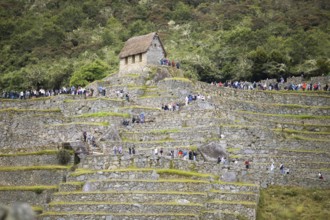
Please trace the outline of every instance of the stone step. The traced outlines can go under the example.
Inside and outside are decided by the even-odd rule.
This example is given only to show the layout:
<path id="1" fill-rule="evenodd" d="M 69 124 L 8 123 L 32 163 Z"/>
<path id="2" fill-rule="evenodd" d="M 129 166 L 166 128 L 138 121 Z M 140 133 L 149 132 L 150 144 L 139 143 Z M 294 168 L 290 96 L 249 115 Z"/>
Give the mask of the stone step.
<path id="1" fill-rule="evenodd" d="M 160 191 L 115 191 L 93 192 L 85 192 L 77 191 L 75 192 L 64 192 L 54 193 L 52 201 L 55 202 L 68 202 L 72 201 L 79 202 L 97 202 L 114 201 L 122 203 L 126 202 L 131 203 L 170 202 L 183 201 L 193 203 L 201 203 L 207 199 L 207 193 L 199 192 L 194 192 Z"/>
<path id="2" fill-rule="evenodd" d="M 50 202 L 49 205 L 49 211 L 58 212 L 77 212 L 81 211 L 86 212 L 105 212 L 122 213 L 126 212 L 131 213 L 166 213 L 170 212 L 173 213 L 187 213 L 189 212 L 196 215 L 202 210 L 204 206 L 198 203 L 180 203 L 170 202 L 168 203 L 164 202 L 142 203 L 132 203 L 126 202 L 122 203 L 116 202 Z"/>
<path id="3" fill-rule="evenodd" d="M 24 185 L 28 186 L 39 185 L 55 185 L 61 182 L 66 175 L 68 167 L 66 166 L 29 166 L 25 167 L 0 167 L 0 186 L 15 186 Z"/>
<path id="4" fill-rule="evenodd" d="M 208 201 L 206 204 L 207 209 L 212 210 L 216 210 L 229 211 L 234 210 L 238 212 L 240 216 L 245 216 L 245 218 L 250 219 L 256 219 L 256 214 L 257 204 L 256 202 L 240 201 L 228 201 L 218 200 L 214 200 L 212 201 Z"/>
<path id="5" fill-rule="evenodd" d="M 120 213 L 98 212 L 84 212 L 80 211 L 76 212 L 46 212 L 39 216 L 38 220 L 81 220 L 81 219 L 88 220 L 143 220 L 147 219 L 168 220 L 198 220 L 200 219 L 198 214 L 194 214 L 189 211 L 186 213 L 181 212 L 179 213 L 172 213 L 168 212 L 164 213 L 127 213 L 127 210 Z"/>

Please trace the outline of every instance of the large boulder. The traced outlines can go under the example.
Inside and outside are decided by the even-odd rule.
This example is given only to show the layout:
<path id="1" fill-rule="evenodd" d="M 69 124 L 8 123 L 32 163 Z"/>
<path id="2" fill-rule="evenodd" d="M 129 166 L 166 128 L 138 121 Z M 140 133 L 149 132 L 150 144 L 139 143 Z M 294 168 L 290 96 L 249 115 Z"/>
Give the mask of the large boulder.
<path id="1" fill-rule="evenodd" d="M 205 161 L 216 161 L 218 157 L 227 157 L 227 153 L 225 149 L 225 144 L 223 144 L 219 142 L 210 142 L 210 143 L 199 147 L 198 149 L 199 151 L 202 155 Z"/>

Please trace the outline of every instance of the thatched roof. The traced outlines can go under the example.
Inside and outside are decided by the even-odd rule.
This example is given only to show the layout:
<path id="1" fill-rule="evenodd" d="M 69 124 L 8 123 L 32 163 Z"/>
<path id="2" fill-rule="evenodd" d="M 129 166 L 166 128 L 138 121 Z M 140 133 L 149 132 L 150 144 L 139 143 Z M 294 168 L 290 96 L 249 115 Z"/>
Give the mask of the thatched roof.
<path id="1" fill-rule="evenodd" d="M 146 52 L 151 45 L 154 36 L 158 36 L 159 35 L 155 32 L 145 35 L 132 37 L 126 41 L 124 46 L 119 55 L 120 60 L 121 59 L 129 56 L 138 54 Z M 166 53 L 161 41 L 159 40 L 164 51 L 166 57 Z"/>

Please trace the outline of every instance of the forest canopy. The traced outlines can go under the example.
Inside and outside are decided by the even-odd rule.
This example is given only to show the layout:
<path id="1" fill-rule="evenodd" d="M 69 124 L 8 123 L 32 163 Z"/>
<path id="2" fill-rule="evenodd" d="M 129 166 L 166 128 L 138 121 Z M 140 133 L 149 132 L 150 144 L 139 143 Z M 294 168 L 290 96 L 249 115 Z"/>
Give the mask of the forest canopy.
<path id="1" fill-rule="evenodd" d="M 0 2 L 0 90 L 13 90 L 47 88 L 54 89 L 64 86 L 84 86 L 92 81 L 118 71 L 118 55 L 125 41 L 133 36 L 154 32 L 158 32 L 168 53 L 168 58 L 180 61 L 186 77 L 206 81 L 244 80 L 257 81 L 262 79 L 284 77 L 304 74 L 305 76 L 328 75 L 330 71 L 330 2 L 326 0 L 186 0 L 179 1 L 165 0 L 66 0 L 33 0 L 27 1 L 7 0 Z"/>

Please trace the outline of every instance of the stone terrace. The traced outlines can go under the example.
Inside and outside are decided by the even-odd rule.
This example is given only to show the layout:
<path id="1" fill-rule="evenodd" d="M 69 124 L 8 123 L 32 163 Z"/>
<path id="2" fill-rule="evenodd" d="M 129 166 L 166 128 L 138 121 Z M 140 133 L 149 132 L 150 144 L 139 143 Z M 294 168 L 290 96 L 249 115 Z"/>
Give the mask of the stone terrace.
<path id="1" fill-rule="evenodd" d="M 330 131 L 329 123 L 330 97 L 328 93 L 302 92 L 272 92 L 236 90 L 228 88 L 221 88 L 203 83 L 180 78 L 162 78 L 156 73 L 144 73 L 140 75 L 133 74 L 123 77 L 112 75 L 104 80 L 90 84 L 95 91 L 94 97 L 62 96 L 24 101 L 1 100 L 0 110 L 1 124 L 0 140 L 1 174 L 7 178 L 0 180 L 0 200 L 9 196 L 8 205 L 16 200 L 25 201 L 44 210 L 39 219 L 47 220 L 56 219 L 231 219 L 255 219 L 260 187 L 271 185 L 297 185 L 308 187 L 329 188 L 327 179 L 330 175 L 329 143 Z M 68 172 L 67 167 L 59 168 L 53 154 L 65 142 L 81 142 L 83 130 L 94 136 L 97 144 L 96 149 L 87 143 L 80 143 L 91 153 L 82 159 L 76 171 Z M 197 150 L 197 162 L 169 156 L 169 152 L 176 149 Z M 184 107 L 185 96 L 190 94 L 200 94 L 206 97 L 205 101 L 197 100 Z M 160 109 L 161 105 L 173 102 L 180 104 L 180 111 L 165 111 Z M 146 124 L 131 124 L 131 117 L 138 116 L 143 111 L 146 117 Z M 228 158 L 224 165 L 215 163 L 220 151 Z M 130 95 L 130 103 L 115 94 L 119 89 Z M 289 174 L 281 174 L 278 167 L 282 163 L 291 170 Z M 124 155 L 114 155 L 113 146 L 123 147 Z M 97 91 L 99 85 L 107 89 L 106 97 L 101 96 Z M 209 144 L 213 144 L 218 151 L 209 152 L 204 149 Z M 152 155 L 155 148 L 164 150 L 164 155 Z M 127 155 L 130 147 L 135 147 L 136 155 Z M 322 173 L 326 180 L 322 181 L 317 178 L 318 171 Z M 244 165 L 245 160 L 250 160 L 250 169 L 246 169 Z M 123 120 L 129 120 L 130 124 L 126 127 L 122 125 Z M 270 170 L 270 166 L 274 161 L 275 170 Z M 21 191 L 29 192 L 18 198 Z M 59 191 L 50 196 L 57 188 Z"/>

